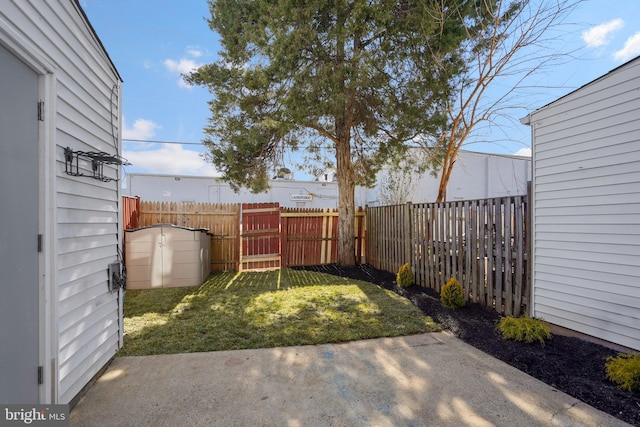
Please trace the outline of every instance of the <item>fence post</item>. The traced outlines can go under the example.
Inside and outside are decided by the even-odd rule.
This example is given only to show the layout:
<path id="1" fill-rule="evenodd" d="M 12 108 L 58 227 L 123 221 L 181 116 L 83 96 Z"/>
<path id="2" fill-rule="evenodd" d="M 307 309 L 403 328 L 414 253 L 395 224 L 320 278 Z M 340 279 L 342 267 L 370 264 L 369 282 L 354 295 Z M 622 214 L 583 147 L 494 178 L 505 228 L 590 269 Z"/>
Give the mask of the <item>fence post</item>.
<path id="1" fill-rule="evenodd" d="M 402 264 L 409 263 L 412 270 L 415 272 L 416 268 L 412 248 L 412 232 L 411 209 L 412 202 L 407 202 L 404 206 L 404 213 L 403 217 L 404 225 L 404 234 L 403 239 L 405 240 L 404 251 L 405 252 L 404 261 Z"/>
<path id="2" fill-rule="evenodd" d="M 513 249 L 515 253 L 515 267 L 514 269 L 516 273 L 514 279 L 514 315 L 521 316 L 523 304 L 522 303 L 523 288 L 525 284 L 523 279 L 524 271 L 523 253 L 525 250 L 524 246 L 523 227 L 524 218 L 523 217 L 523 197 L 517 196 L 514 199 L 514 245 Z"/>
<path id="3" fill-rule="evenodd" d="M 360 205 L 356 211 L 356 216 L 355 218 L 357 226 L 356 237 L 356 264 L 362 264 L 363 253 L 364 231 L 364 223 L 366 220 L 366 213 Z"/>
<path id="4" fill-rule="evenodd" d="M 281 215 L 286 211 L 284 207 L 280 207 L 280 213 L 281 229 L 280 236 L 281 258 L 281 267 L 285 269 L 288 265 L 288 235 L 287 237 L 288 229 L 288 217 Z"/>

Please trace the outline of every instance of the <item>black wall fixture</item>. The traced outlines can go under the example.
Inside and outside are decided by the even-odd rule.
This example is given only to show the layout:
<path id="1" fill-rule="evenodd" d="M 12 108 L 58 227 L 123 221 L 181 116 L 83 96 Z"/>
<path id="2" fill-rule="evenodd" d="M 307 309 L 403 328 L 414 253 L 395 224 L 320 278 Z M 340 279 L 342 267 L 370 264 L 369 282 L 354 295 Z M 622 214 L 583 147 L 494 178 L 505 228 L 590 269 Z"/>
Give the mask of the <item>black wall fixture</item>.
<path id="1" fill-rule="evenodd" d="M 72 176 L 87 176 L 105 182 L 118 181 L 118 179 L 111 178 L 104 176 L 104 165 L 131 165 L 126 159 L 117 155 L 112 155 L 105 152 L 93 152 L 75 151 L 68 147 L 64 149 L 65 163 L 65 173 Z M 80 161 L 82 160 L 88 163 L 93 175 L 87 175 L 80 171 Z"/>

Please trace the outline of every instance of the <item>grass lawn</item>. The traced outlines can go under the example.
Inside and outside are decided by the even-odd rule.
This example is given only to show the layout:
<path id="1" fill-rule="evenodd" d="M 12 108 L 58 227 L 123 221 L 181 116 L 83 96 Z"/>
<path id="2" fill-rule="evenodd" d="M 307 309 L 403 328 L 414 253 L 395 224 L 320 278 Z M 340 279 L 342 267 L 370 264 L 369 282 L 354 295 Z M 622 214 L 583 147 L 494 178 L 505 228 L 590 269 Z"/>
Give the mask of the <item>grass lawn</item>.
<path id="1" fill-rule="evenodd" d="M 124 316 L 125 341 L 118 356 L 132 356 L 317 344 L 333 342 L 342 342 L 370 338 L 406 335 L 439 330 L 439 326 L 407 300 L 374 284 L 321 273 L 284 269 L 280 271 L 212 274 L 205 283 L 198 287 L 145 290 L 128 290 L 125 297 Z"/>

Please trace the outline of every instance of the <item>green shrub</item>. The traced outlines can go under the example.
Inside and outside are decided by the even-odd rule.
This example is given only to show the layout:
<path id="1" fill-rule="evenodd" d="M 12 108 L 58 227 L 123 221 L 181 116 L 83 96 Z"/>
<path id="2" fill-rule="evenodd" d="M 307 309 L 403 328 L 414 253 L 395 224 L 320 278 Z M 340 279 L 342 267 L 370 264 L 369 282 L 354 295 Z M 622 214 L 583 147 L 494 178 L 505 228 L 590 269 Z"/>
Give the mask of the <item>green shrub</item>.
<path id="1" fill-rule="evenodd" d="M 445 307 L 452 308 L 460 308 L 465 306 L 466 302 L 464 296 L 462 287 L 456 278 L 452 277 L 441 289 L 441 302 Z"/>
<path id="2" fill-rule="evenodd" d="M 502 335 L 503 338 L 527 343 L 540 342 L 543 347 L 546 340 L 552 339 L 552 335 L 548 326 L 541 319 L 534 319 L 527 317 L 515 318 L 510 316 L 501 319 L 498 324 L 498 329 Z"/>
<path id="3" fill-rule="evenodd" d="M 606 359 L 607 361 L 605 365 L 607 378 L 612 381 L 615 382 L 620 389 L 632 392 L 640 392 L 640 355 L 636 353 L 632 354 L 619 353 L 616 357 L 611 356 Z"/>
<path id="4" fill-rule="evenodd" d="M 414 284 L 414 274 L 411 269 L 408 263 L 406 263 L 400 267 L 397 273 L 396 279 L 396 283 L 402 288 L 406 288 Z"/>

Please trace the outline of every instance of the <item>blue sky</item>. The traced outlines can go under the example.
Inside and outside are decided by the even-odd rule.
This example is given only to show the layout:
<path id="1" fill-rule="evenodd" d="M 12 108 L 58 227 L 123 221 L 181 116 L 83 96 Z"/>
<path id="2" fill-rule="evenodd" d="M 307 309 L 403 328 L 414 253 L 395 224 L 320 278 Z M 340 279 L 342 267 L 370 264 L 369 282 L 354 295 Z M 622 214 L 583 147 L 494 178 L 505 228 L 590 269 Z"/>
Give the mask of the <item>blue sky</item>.
<path id="1" fill-rule="evenodd" d="M 122 92 L 123 118 L 123 156 L 133 164 L 125 169 L 130 172 L 215 176 L 216 172 L 212 165 L 205 163 L 199 155 L 205 150 L 200 144 L 209 114 L 207 102 L 211 97 L 207 90 L 200 87 L 190 87 L 181 80 L 180 74 L 203 64 L 215 61 L 219 48 L 217 35 L 209 29 L 206 19 L 210 16 L 206 0 L 171 1 L 131 0 L 80 0 L 83 8 L 124 80 Z M 566 21 L 555 47 L 559 51 L 576 51 L 575 57 L 537 77 L 540 87 L 532 90 L 527 98 L 527 109 L 536 109 L 604 74 L 640 54 L 640 0 L 586 0 Z M 527 154 L 530 143 L 529 127 L 519 124 L 518 119 L 527 113 L 513 110 L 511 119 L 500 123 L 500 128 L 486 131 L 481 143 L 472 141 L 466 148 L 475 151 L 509 154 Z M 132 142 L 126 140 L 186 142 L 191 144 Z M 285 166 L 295 170 L 295 158 L 289 157 Z M 296 171 L 295 179 L 310 179 L 309 175 Z"/>

